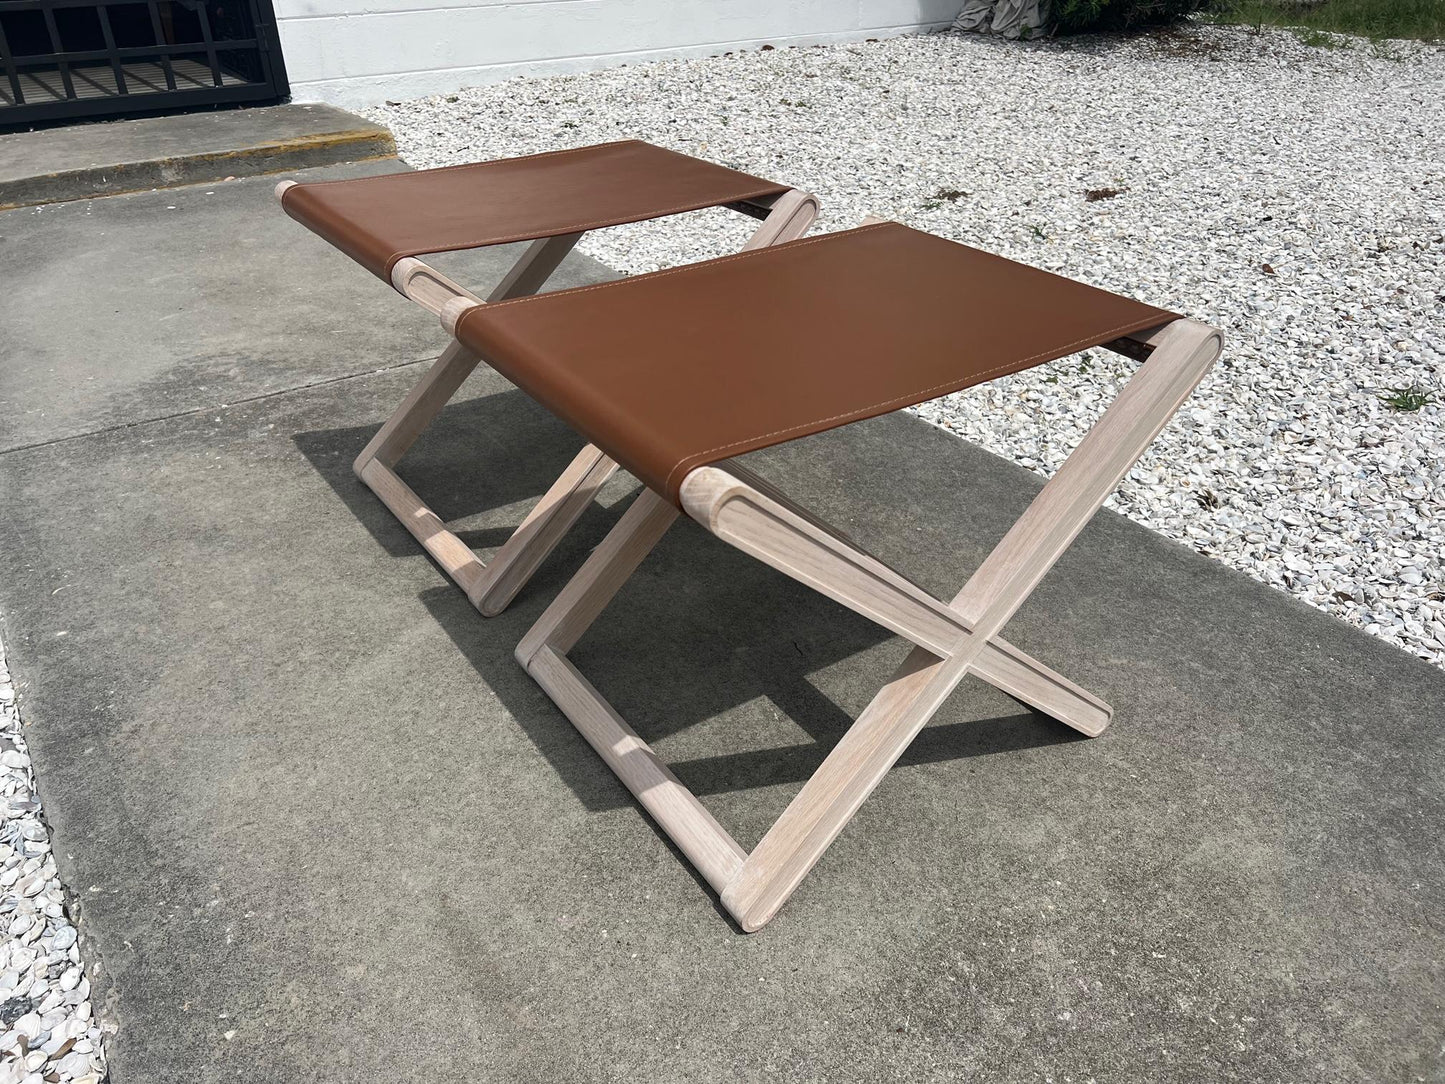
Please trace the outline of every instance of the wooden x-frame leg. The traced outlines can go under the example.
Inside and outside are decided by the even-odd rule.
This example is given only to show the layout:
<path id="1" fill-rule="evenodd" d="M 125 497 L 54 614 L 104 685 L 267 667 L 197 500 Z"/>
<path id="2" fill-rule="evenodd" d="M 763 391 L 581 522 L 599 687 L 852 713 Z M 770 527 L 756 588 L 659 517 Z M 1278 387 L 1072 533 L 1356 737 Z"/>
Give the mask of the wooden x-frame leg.
<path id="1" fill-rule="evenodd" d="M 356 459 L 352 470 L 389 508 L 455 582 L 483 615 L 494 616 L 505 608 L 578 519 L 616 469 L 616 464 L 593 445 L 584 448 L 487 564 L 448 527 L 395 472 L 397 462 L 445 406 L 482 359 L 454 339 Z M 450 322 L 462 307 L 536 294 L 583 235 L 576 233 L 534 241 L 485 302 L 418 258 L 400 259 L 393 268 L 392 279 L 397 290 Z M 744 248 L 753 249 L 792 240 L 804 234 L 818 213 L 814 197 L 792 189 L 765 206 L 739 205 L 735 208 L 763 220 Z"/>
<path id="2" fill-rule="evenodd" d="M 960 680 L 970 672 L 1090 737 L 1109 725 L 1110 707 L 1001 639 L 1001 630 L 1211 367 L 1221 346 L 1217 331 L 1184 318 L 1117 346 L 1150 351 L 1147 361 L 950 604 L 942 602 L 835 532 L 735 463 L 693 470 L 681 488 L 685 511 L 718 537 L 911 640 L 917 645 L 750 854 L 741 848 L 565 656 L 679 514 L 677 508 L 651 490 L 645 490 L 516 649 L 517 657 L 719 894 L 723 904 L 744 930 L 754 931 L 769 921 Z"/>

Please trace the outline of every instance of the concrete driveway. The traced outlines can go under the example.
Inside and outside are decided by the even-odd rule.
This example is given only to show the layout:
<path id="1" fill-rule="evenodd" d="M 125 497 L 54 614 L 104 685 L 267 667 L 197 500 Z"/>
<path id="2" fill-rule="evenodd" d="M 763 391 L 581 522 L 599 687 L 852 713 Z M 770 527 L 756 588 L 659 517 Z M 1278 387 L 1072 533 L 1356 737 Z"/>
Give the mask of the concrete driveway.
<path id="1" fill-rule="evenodd" d="M 633 483 L 620 478 L 505 616 L 485 622 L 350 472 L 348 463 L 443 342 L 437 324 L 283 217 L 264 178 L 0 213 L 0 252 L 11 269 L 0 317 L 0 608 L 62 875 L 77 896 L 86 952 L 104 971 L 93 1000 L 112 1024 L 112 1081 L 1046 1081 L 1413 1081 L 1445 1079 L 1445 864 L 1442 860 L 1445 674 L 1107 512 L 1099 516 L 1010 627 L 1009 638 L 1113 703 L 1117 719 L 1104 738 L 1086 741 L 974 680 L 965 682 L 770 927 L 744 936 L 510 654 L 521 634 L 624 507 Z M 746 847 L 756 840 L 905 651 L 873 626 L 686 526 L 675 529 L 580 648 L 578 663 Z M 753 458 L 826 516 L 940 593 L 957 586 L 1039 486 L 1034 475 L 898 414 Z M 479 373 L 402 470 L 476 546 L 495 545 L 581 442 L 494 374 Z M 569 282 L 607 274 L 579 257 Z"/>

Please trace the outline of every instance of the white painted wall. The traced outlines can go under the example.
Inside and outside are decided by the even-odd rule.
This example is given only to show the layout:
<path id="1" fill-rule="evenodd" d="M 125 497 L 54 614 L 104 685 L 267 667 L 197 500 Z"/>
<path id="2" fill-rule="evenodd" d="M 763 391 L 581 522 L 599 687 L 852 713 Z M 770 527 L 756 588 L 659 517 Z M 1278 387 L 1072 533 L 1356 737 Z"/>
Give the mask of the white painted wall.
<path id="1" fill-rule="evenodd" d="M 957 13 L 962 0 L 275 0 L 275 9 L 294 100 L 322 100 L 351 107 L 444 92 L 521 75 L 561 73 L 662 58 L 701 55 L 773 45 L 814 44 L 902 34 L 946 26 Z"/>

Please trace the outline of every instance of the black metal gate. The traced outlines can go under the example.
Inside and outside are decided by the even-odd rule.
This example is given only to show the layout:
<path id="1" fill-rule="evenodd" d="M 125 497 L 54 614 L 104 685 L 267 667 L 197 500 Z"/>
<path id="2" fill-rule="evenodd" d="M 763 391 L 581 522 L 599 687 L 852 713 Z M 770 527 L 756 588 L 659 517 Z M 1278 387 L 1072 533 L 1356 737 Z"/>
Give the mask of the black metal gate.
<path id="1" fill-rule="evenodd" d="M 270 0 L 0 0 L 0 127 L 71 118 L 103 116 L 231 103 L 280 101 L 288 94 L 288 88 Z"/>

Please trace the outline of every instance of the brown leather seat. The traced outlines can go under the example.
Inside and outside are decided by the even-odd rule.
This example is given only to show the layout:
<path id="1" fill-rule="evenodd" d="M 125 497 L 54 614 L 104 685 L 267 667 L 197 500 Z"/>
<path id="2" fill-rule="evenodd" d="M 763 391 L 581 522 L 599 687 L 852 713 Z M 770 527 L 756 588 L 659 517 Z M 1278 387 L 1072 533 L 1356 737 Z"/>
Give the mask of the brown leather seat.
<path id="1" fill-rule="evenodd" d="M 471 308 L 456 326 L 457 338 L 658 492 L 675 502 L 686 474 L 701 465 L 909 406 L 1171 321 L 1172 313 L 893 223 L 883 223 L 619 281 Z"/>
<path id="2" fill-rule="evenodd" d="M 386 281 L 395 262 L 404 257 L 556 236 L 782 194 L 788 187 L 635 140 L 454 167 L 294 185 L 281 196 L 287 213 Z"/>

